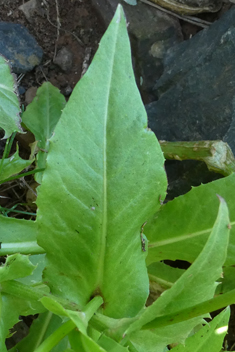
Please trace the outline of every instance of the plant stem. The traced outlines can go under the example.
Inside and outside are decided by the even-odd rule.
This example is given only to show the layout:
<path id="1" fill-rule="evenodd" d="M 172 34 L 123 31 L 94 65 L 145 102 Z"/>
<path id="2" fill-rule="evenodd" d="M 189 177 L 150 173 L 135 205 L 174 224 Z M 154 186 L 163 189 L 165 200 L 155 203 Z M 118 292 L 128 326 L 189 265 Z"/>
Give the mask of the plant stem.
<path id="1" fill-rule="evenodd" d="M 76 326 L 70 319 L 69 321 L 68 321 L 62 325 L 55 331 L 46 339 L 43 342 L 34 352 L 48 352 L 52 350 L 61 340 L 73 330 Z"/>
<path id="2" fill-rule="evenodd" d="M 174 324 L 194 318 L 217 310 L 223 308 L 227 306 L 235 303 L 235 289 L 215 297 L 211 299 L 196 305 L 192 307 L 187 308 L 183 310 L 174 312 L 167 315 L 161 316 L 156 318 L 143 326 L 142 325 L 142 329 L 158 328 Z"/>
<path id="3" fill-rule="evenodd" d="M 13 242 L 5 243 L 5 242 L 0 245 L 0 255 L 2 256 L 9 255 L 17 253 L 19 253 L 27 255 L 43 254 L 46 252 L 45 251 L 42 247 L 38 246 L 37 242 L 35 241 L 29 241 L 25 242 Z"/>
<path id="4" fill-rule="evenodd" d="M 12 145 L 17 132 L 14 132 L 9 139 L 7 144 L 6 145 L 7 148 L 5 158 L 8 158 L 9 154 L 11 150 Z"/>
<path id="5" fill-rule="evenodd" d="M 89 321 L 92 317 L 94 314 L 98 309 L 104 302 L 102 297 L 100 296 L 96 296 L 85 306 L 84 311 L 84 312 L 86 316 L 87 321 Z"/>
<path id="6" fill-rule="evenodd" d="M 35 169 L 31 171 L 21 174 L 10 177 L 6 179 L 0 181 L 0 184 L 4 184 L 3 183 L 11 181 L 17 179 L 33 174 L 38 173 L 36 172 L 41 172 L 45 170 L 45 168 L 40 168 L 42 169 Z"/>
<path id="7" fill-rule="evenodd" d="M 36 213 L 32 213 L 24 211 L 14 210 L 16 209 L 11 209 L 3 207 L 0 206 L 0 210 L 1 212 L 4 211 L 10 213 L 8 212 L 13 212 L 21 214 L 29 215 L 34 216 L 36 216 Z"/>
<path id="8" fill-rule="evenodd" d="M 222 141 L 194 141 L 190 142 L 186 141 L 176 142 L 159 141 L 163 152 L 166 159 L 181 160 L 197 160 L 204 161 L 207 165 L 208 169 L 215 172 L 223 174 L 225 176 L 227 176 L 234 172 L 235 172 L 235 159 L 231 149 L 228 144 Z"/>

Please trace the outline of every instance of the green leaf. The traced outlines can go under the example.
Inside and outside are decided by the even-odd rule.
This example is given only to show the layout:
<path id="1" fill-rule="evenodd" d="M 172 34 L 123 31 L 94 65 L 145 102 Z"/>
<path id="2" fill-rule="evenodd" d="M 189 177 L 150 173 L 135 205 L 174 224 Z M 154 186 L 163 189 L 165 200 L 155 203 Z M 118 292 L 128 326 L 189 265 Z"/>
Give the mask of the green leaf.
<path id="1" fill-rule="evenodd" d="M 16 253 L 27 254 L 35 254 L 44 253 L 44 250 L 40 247 L 38 245 L 36 241 L 36 236 L 37 226 L 36 222 L 27 220 L 11 218 L 3 217 L 5 216 L 0 215 L 0 229 L 1 227 L 0 236 L 0 256 L 3 256 Z"/>
<path id="2" fill-rule="evenodd" d="M 37 156 L 37 168 L 45 168 L 48 149 L 49 149 L 49 140 L 60 118 L 63 109 L 66 103 L 64 96 L 60 93 L 59 89 L 55 87 L 49 82 L 44 82 L 41 87 L 37 90 L 37 94 L 32 103 L 27 106 L 26 111 L 22 115 L 22 121 L 30 131 L 34 134 L 36 141 L 38 141 L 37 146 L 39 149 Z M 39 174 L 35 174 L 35 180 L 39 183 L 41 183 L 42 177 L 42 173 L 37 173 Z M 65 139 L 62 144 L 66 143 Z"/>
<path id="3" fill-rule="evenodd" d="M 0 93 L 0 127 L 5 130 L 5 134 L 4 138 L 8 138 L 13 132 L 22 132 L 22 129 L 20 125 L 20 119 L 19 115 L 20 111 L 20 106 L 16 91 L 17 88 L 15 84 L 14 79 L 7 61 L 4 57 L 0 55 L 0 70 L 1 74 Z"/>
<path id="4" fill-rule="evenodd" d="M 104 334 L 102 334 L 97 343 L 104 349 L 107 351 L 118 352 L 126 352 L 130 350 L 126 347 L 124 347 L 122 346 L 112 339 L 108 337 Z"/>
<path id="5" fill-rule="evenodd" d="M 101 347 L 92 339 L 88 336 L 78 332 L 79 331 L 73 331 L 70 333 L 69 340 L 70 338 L 71 347 L 77 352 L 108 352 Z"/>
<path id="6" fill-rule="evenodd" d="M 27 256 L 19 254 L 13 254 L 15 255 L 8 256 L 4 265 L 0 267 L 0 282 L 11 280 L 24 277 L 32 274 L 32 273 L 35 268 L 36 267 L 32 264 Z"/>
<path id="7" fill-rule="evenodd" d="M 220 196 L 220 205 L 218 215 L 212 231 L 206 244 L 199 256 L 186 272 L 181 276 L 169 290 L 165 291 L 163 295 L 142 313 L 137 321 L 132 324 L 127 330 L 127 334 L 139 329 L 144 325 L 152 321 L 158 316 L 163 316 L 172 313 L 173 317 L 175 311 L 193 306 L 213 297 L 216 286 L 216 281 L 220 276 L 222 272 L 222 266 L 225 260 L 229 238 L 229 228 L 226 226 L 229 224 L 228 209 L 224 200 Z M 156 341 L 165 341 L 166 345 L 170 343 L 182 341 L 196 325 L 200 323 L 201 318 L 199 317 L 187 321 L 169 326 L 156 328 L 151 330 L 156 334 Z M 133 339 L 138 338 L 138 331 L 133 335 Z M 148 327 L 155 327 L 149 323 Z"/>
<path id="8" fill-rule="evenodd" d="M 219 294 L 228 292 L 235 289 L 235 279 L 234 281 L 235 275 L 235 267 L 231 266 L 233 267 L 224 267 L 223 270 L 223 278 L 220 279 L 220 285 L 218 285 L 216 292 L 216 294 Z"/>
<path id="9" fill-rule="evenodd" d="M 220 352 L 222 348 L 224 338 L 227 332 L 228 328 L 228 323 L 230 315 L 230 309 L 226 309 L 213 319 L 211 323 L 207 324 L 194 335 L 185 340 L 185 345 L 179 345 L 171 350 L 173 352 L 208 352 L 208 348 L 210 352 Z"/>
<path id="10" fill-rule="evenodd" d="M 20 172 L 24 169 L 30 165 L 31 165 L 34 160 L 25 160 L 21 158 L 20 158 L 18 149 L 17 147 L 17 151 L 10 157 L 1 161 L 0 159 L 0 164 L 2 161 L 2 164 L 0 176 L 0 181 L 4 180 Z"/>
<path id="11" fill-rule="evenodd" d="M 142 225 L 160 206 L 160 197 L 165 197 L 166 177 L 163 165 L 164 159 L 156 137 L 147 127 L 147 116 L 136 85 L 131 63 L 130 46 L 124 16 L 119 5 L 112 23 L 101 41 L 98 51 L 90 68 L 76 87 L 62 114 L 51 141 L 47 164 L 37 202 L 39 208 L 37 222 L 39 229 L 38 242 L 47 252 L 48 265 L 44 274 L 53 294 L 66 297 L 83 307 L 94 295 L 101 295 L 104 300 L 104 313 L 115 318 L 134 316 L 144 305 L 148 295 L 148 280 L 145 262 L 145 254 L 142 250 L 140 231 Z"/>
<path id="12" fill-rule="evenodd" d="M 17 281 L 18 281 L 26 285 L 37 285 L 42 283 L 42 273 L 45 267 L 45 254 L 39 254 L 37 255 L 33 255 L 29 256 L 29 259 L 32 264 L 36 267 L 32 274 L 29 276 L 17 279 Z"/>
<path id="13" fill-rule="evenodd" d="M 156 334 L 150 330 L 146 330 L 144 331 L 140 331 L 132 336 L 132 338 L 130 342 L 127 343 L 134 347 L 134 349 L 130 349 L 130 351 L 141 352 L 147 352 L 145 351 L 152 352 L 167 352 L 168 350 L 166 346 L 167 344 L 167 338 L 164 337 L 166 336 L 163 336 L 159 338 L 159 336 L 156 336 Z"/>
<path id="14" fill-rule="evenodd" d="M 175 281 L 177 281 L 180 277 L 185 271 L 184 269 L 175 268 L 165 264 L 166 263 L 160 262 L 156 262 L 148 266 L 148 272 L 150 281 L 158 283 L 162 288 L 167 289 L 171 287 Z"/>
<path id="15" fill-rule="evenodd" d="M 147 260 L 148 265 L 154 262 L 166 259 L 175 260 L 177 259 L 192 262 L 196 259 L 206 242 L 213 226 L 217 212 L 217 205 L 215 199 L 215 194 L 220 194 L 226 201 L 230 210 L 231 227 L 230 244 L 229 244 L 227 257 L 225 265 L 235 265 L 235 204 L 234 200 L 235 178 L 235 174 L 232 175 L 216 181 L 207 184 L 203 184 L 198 187 L 194 188 L 186 194 L 176 198 L 172 201 L 162 206 L 159 212 L 148 222 L 144 228 L 144 232 L 148 239 L 149 243 L 149 248 Z"/>
<path id="16" fill-rule="evenodd" d="M 42 312 L 41 305 L 36 302 L 11 296 L 12 295 L 4 294 L 0 294 L 0 352 L 6 352 L 5 343 L 5 338 L 9 335 L 9 331 L 19 320 L 19 316 L 22 315 L 24 316 L 37 314 Z"/>

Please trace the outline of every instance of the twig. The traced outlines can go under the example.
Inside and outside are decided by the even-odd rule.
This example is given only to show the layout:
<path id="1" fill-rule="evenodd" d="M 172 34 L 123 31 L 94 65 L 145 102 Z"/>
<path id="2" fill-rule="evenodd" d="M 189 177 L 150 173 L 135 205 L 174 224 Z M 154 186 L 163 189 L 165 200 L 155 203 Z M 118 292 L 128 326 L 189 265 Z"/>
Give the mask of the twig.
<path id="1" fill-rule="evenodd" d="M 91 47 L 87 47 L 85 50 L 84 60 L 83 61 L 82 66 L 82 70 L 81 77 L 85 74 L 88 68 L 91 55 L 92 49 Z"/>
<path id="2" fill-rule="evenodd" d="M 83 47 L 85 46 L 81 39 L 76 35 L 73 32 L 63 29 L 64 28 L 60 28 L 60 31 L 65 31 L 63 32 L 71 34 L 76 40 L 77 40 L 79 44 Z M 49 17 L 49 12 L 48 7 L 49 7 L 45 0 L 43 0 L 43 5 L 44 3 L 47 9 L 46 13 L 47 15 L 47 19 L 50 24 L 54 27 L 57 28 L 57 26 L 51 22 L 50 18 Z"/>
<path id="3" fill-rule="evenodd" d="M 55 0 L 56 7 L 57 19 L 56 17 L 57 27 L 57 36 L 55 44 L 55 48 L 54 53 L 53 60 L 54 62 L 57 52 L 57 47 L 60 34 L 61 23 L 60 20 L 59 11 L 58 0 Z"/>
<path id="4" fill-rule="evenodd" d="M 160 10 L 161 11 L 171 15 L 185 21 L 200 27 L 204 28 L 208 28 L 212 23 L 192 16 L 186 16 L 180 15 L 172 11 L 166 9 L 158 5 L 147 0 L 139 0 L 143 3 L 147 4 Z"/>

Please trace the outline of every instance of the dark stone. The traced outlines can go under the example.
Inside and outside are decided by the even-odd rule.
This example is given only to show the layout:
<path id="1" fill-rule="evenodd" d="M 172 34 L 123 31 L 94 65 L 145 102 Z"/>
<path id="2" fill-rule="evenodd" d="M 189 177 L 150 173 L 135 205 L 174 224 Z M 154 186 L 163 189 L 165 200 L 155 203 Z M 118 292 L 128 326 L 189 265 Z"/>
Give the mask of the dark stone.
<path id="1" fill-rule="evenodd" d="M 25 90 L 26 91 L 24 87 L 23 86 L 19 86 L 18 89 L 19 95 L 21 95 L 25 94 Z"/>
<path id="2" fill-rule="evenodd" d="M 0 53 L 6 57 L 10 61 L 12 68 L 13 72 L 18 74 L 21 73 L 25 73 L 30 71 L 36 66 L 40 64 L 43 55 L 43 51 L 37 43 L 33 36 L 31 36 L 27 29 L 23 25 L 7 22 L 0 22 Z"/>
<path id="3" fill-rule="evenodd" d="M 149 120 L 149 126 L 156 134 L 159 139 L 171 141 L 202 140 L 210 140 L 223 139 L 230 127 L 234 111 L 235 83 L 235 63 L 234 59 L 235 53 L 235 24 L 234 20 L 235 16 L 235 7 L 226 13 L 217 21 L 208 28 L 201 31 L 189 40 L 175 46 L 168 51 L 164 61 L 164 73 L 155 86 L 155 93 L 158 100 L 146 106 Z M 235 122 L 233 127 L 231 126 L 230 132 L 235 130 Z M 231 145 L 234 153 L 235 148 Z M 233 140 L 235 136 L 233 132 Z"/>
<path id="4" fill-rule="evenodd" d="M 59 66 L 64 72 L 68 72 L 71 70 L 73 63 L 73 55 L 71 51 L 67 48 L 66 47 L 62 47 L 58 52 L 53 62 Z"/>
<path id="5" fill-rule="evenodd" d="M 121 0 L 92 0 L 93 5 L 97 10 L 105 23 L 107 27 L 112 18 L 119 3 L 123 6 L 128 25 L 128 30 L 131 41 L 134 68 L 137 82 L 145 101 L 148 102 L 152 100 L 151 96 L 153 87 L 156 80 L 163 74 L 163 58 L 168 48 L 177 43 L 181 42 L 183 38 L 180 25 L 178 19 L 175 18 L 161 11 L 140 2 L 136 6 L 132 6 Z"/>

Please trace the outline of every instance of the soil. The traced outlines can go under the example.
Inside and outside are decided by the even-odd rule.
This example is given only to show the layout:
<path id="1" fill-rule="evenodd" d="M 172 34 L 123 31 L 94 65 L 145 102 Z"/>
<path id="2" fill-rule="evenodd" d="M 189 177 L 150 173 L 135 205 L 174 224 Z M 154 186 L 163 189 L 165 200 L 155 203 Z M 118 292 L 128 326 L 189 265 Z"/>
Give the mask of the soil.
<path id="1" fill-rule="evenodd" d="M 65 95 L 69 95 L 76 84 L 81 77 L 84 59 L 88 47 L 91 51 L 88 64 L 89 63 L 97 49 L 100 39 L 105 31 L 105 27 L 93 9 L 89 0 L 69 0 L 71 1 L 60 0 L 57 2 L 54 0 L 41 1 L 38 10 L 34 12 L 29 22 L 19 7 L 25 1 L 17 0 L 15 2 L 2 4 L 0 16 L 1 21 L 15 22 L 24 25 L 35 38 L 43 50 L 44 56 L 41 65 L 31 72 L 26 74 L 22 79 L 20 83 L 21 87 L 26 90 L 32 86 L 39 87 L 44 80 L 49 81 L 61 90 Z M 64 72 L 53 62 L 59 50 L 65 46 L 72 53 L 73 57 L 72 69 L 68 72 Z M 58 3 L 58 8 L 55 4 Z"/>
<path id="2" fill-rule="evenodd" d="M 58 87 L 65 96 L 68 97 L 89 63 L 90 63 L 98 47 L 99 42 L 105 30 L 105 26 L 101 19 L 92 7 L 90 0 L 41 0 L 37 11 L 34 12 L 30 20 L 27 20 L 24 14 L 18 7 L 25 2 L 22 0 L 17 0 L 13 1 L 5 1 L 1 6 L 0 21 L 14 22 L 24 25 L 35 38 L 43 50 L 44 54 L 41 65 L 29 73 L 18 77 L 21 103 L 24 107 L 32 100 L 36 90 L 31 87 L 39 88 L 44 81 L 50 81 L 54 86 Z M 9 209 L 20 203 L 17 207 L 17 210 L 31 212 L 30 218 L 36 218 L 33 214 L 35 210 L 32 204 L 29 203 L 28 192 L 34 193 L 33 189 L 35 185 L 32 177 L 27 177 L 22 180 L 17 180 L 2 186 L 0 195 L 7 198 L 0 198 L 0 205 Z M 8 348 L 13 347 L 27 332 L 34 317 L 25 317 L 22 322 L 17 325 L 16 332 L 8 341 Z M 59 51 L 64 47 L 72 53 L 72 68 L 66 72 L 62 70 L 54 61 Z M 32 135 L 28 134 L 23 137 L 17 136 L 20 147 L 20 154 L 22 158 L 27 158 L 30 152 L 29 143 L 33 141 Z M 233 306 L 232 311 L 229 333 L 226 338 L 226 343 L 229 349 L 234 345 L 235 341 L 234 331 L 235 321 L 235 311 Z M 181 22 L 185 38 L 187 38 L 193 33 L 198 31 L 198 27 Z M 25 215 L 9 212 L 10 216 L 25 217 Z M 4 143 L 0 144 L 0 154 L 2 154 Z M 14 144 L 12 149 L 16 149 L 16 144 Z"/>

